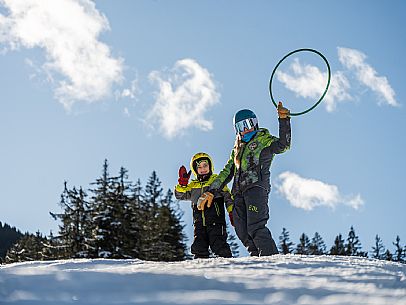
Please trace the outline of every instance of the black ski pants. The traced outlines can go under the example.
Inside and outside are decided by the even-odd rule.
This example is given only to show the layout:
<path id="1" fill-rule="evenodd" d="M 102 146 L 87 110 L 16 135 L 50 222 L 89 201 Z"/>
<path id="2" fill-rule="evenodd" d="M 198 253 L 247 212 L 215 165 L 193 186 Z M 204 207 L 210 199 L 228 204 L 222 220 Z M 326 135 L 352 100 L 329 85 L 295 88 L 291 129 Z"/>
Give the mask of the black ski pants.
<path id="1" fill-rule="evenodd" d="M 236 194 L 234 198 L 233 218 L 236 234 L 247 249 L 251 256 L 265 256 L 279 253 L 277 247 L 270 231 L 266 226 L 269 217 L 268 196 L 268 192 L 264 189 L 260 187 L 252 187 L 244 192 Z"/>
<path id="2" fill-rule="evenodd" d="M 204 211 L 200 211 L 195 208 L 193 209 L 194 223 L 194 240 L 191 247 L 191 251 L 195 258 L 209 258 L 209 247 L 216 256 L 225 257 L 232 257 L 232 255 L 229 244 L 227 242 L 227 236 L 224 207 L 224 202 L 217 202 L 215 201 L 212 206 Z"/>

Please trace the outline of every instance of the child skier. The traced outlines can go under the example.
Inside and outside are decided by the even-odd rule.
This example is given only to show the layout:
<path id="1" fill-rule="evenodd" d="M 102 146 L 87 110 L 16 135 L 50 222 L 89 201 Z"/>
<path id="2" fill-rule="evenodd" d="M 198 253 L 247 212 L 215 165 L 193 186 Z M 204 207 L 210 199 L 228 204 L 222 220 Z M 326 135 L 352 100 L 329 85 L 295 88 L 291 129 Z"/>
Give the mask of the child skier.
<path id="1" fill-rule="evenodd" d="M 200 208 L 198 200 L 201 194 L 206 191 L 217 176 L 214 172 L 214 165 L 210 156 L 205 153 L 197 153 L 192 158 L 190 164 L 191 171 L 187 172 L 185 166 L 180 166 L 178 183 L 175 187 L 175 197 L 180 200 L 190 200 L 192 204 L 194 224 L 194 240 L 191 247 L 191 251 L 195 258 L 209 258 L 209 246 L 215 255 L 222 257 L 230 257 L 232 256 L 229 244 L 227 242 L 227 237 L 225 217 L 224 204 L 226 204 L 228 213 L 232 211 L 233 206 L 230 192 L 226 186 L 221 189 L 210 205 L 204 210 Z M 188 183 L 192 171 L 196 178 Z"/>
<path id="2" fill-rule="evenodd" d="M 290 148 L 291 136 L 290 113 L 280 102 L 277 109 L 279 118 L 279 138 L 272 136 L 266 128 L 258 128 L 258 121 L 256 115 L 250 110 L 245 109 L 237 112 L 234 117 L 234 125 L 236 133 L 236 141 L 228 163 L 211 184 L 209 190 L 199 198 L 203 210 L 206 204 L 210 205 L 213 197 L 234 177 L 232 192 L 234 199 L 234 205 L 232 213 L 234 220 L 234 226 L 238 237 L 246 247 L 251 256 L 261 256 L 277 254 L 278 250 L 270 232 L 266 225 L 269 218 L 268 197 L 270 190 L 270 166 L 275 154 L 280 154 Z"/>

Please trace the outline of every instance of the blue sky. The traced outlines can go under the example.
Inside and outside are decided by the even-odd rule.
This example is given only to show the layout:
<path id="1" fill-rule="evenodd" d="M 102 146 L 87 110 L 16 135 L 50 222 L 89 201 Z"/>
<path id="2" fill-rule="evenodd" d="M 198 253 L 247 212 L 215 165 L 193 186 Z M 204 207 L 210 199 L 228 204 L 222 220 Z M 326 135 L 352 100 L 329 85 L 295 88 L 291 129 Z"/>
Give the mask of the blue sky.
<path id="1" fill-rule="evenodd" d="M 176 181 L 179 165 L 187 165 L 194 152 L 205 151 L 214 157 L 216 170 L 220 170 L 227 160 L 234 141 L 232 117 L 240 108 L 249 108 L 256 112 L 261 126 L 278 135 L 277 114 L 269 98 L 268 83 L 273 68 L 286 53 L 299 48 L 316 48 L 328 58 L 332 71 L 331 85 L 325 100 L 312 112 L 292 119 L 292 146 L 289 152 L 275 157 L 271 168 L 273 188 L 270 197 L 271 218 L 268 224 L 276 240 L 285 226 L 296 244 L 302 231 L 311 237 L 318 230 L 329 247 L 339 232 L 346 236 L 352 224 L 366 251 L 371 249 L 376 234 L 380 235 L 387 247 L 392 250 L 392 243 L 399 234 L 404 245 L 406 239 L 404 185 L 406 178 L 406 164 L 403 157 L 406 141 L 402 134 L 406 127 L 404 102 L 405 32 L 404 14 L 406 6 L 402 1 L 328 1 L 106 1 L 70 0 L 28 1 L 0 0 L 0 74 L 1 90 L 0 135 L 1 141 L 0 220 L 26 231 L 57 231 L 57 224 L 49 216 L 49 211 L 56 211 L 64 180 L 71 185 L 87 187 L 101 172 L 103 160 L 109 159 L 111 174 L 116 174 L 121 166 L 128 168 L 131 180 L 141 179 L 144 185 L 153 170 L 157 171 L 165 189 L 172 188 Z M 310 53 L 300 53 L 285 61 L 275 79 L 274 95 L 293 111 L 304 109 L 318 98 L 326 80 L 326 69 L 321 60 Z M 186 233 L 192 237 L 190 205 L 186 202 L 179 202 L 185 212 Z"/>

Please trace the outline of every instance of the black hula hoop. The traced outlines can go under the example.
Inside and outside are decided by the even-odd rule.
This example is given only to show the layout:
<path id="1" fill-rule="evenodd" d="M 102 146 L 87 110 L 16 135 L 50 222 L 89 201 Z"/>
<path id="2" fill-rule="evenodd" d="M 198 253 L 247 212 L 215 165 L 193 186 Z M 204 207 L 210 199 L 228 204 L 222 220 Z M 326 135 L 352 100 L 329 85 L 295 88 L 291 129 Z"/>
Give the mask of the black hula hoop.
<path id="1" fill-rule="evenodd" d="M 330 83 L 331 75 L 331 71 L 330 66 L 325 56 L 318 51 L 313 49 L 305 48 L 301 48 L 303 49 L 298 49 L 291 52 L 284 56 L 278 63 L 275 67 L 271 75 L 269 86 L 269 89 L 271 100 L 275 107 L 277 108 L 277 104 L 274 99 L 272 92 L 272 83 L 274 75 L 277 69 L 282 62 L 288 57 L 294 54 L 299 52 L 306 51 L 315 53 L 321 57 L 324 61 L 328 69 L 328 79 L 326 87 L 323 94 L 322 95 L 318 101 L 310 108 L 304 111 L 296 113 L 290 113 L 290 116 L 298 116 L 306 113 L 312 110 L 322 101 L 326 94 L 328 90 Z"/>

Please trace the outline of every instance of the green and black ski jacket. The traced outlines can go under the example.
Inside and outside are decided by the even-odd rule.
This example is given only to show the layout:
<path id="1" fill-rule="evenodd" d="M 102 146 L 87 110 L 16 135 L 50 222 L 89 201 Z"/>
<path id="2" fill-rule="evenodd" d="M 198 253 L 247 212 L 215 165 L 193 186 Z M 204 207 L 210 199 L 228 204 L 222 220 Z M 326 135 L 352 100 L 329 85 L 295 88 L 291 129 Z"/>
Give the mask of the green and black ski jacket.
<path id="1" fill-rule="evenodd" d="M 234 163 L 234 148 L 229 159 L 223 170 L 221 171 L 211 185 L 209 191 L 215 194 L 234 178 L 232 189 L 232 194 L 235 195 L 243 192 L 252 187 L 258 186 L 265 189 L 269 192 L 271 187 L 270 182 L 270 167 L 275 154 L 280 154 L 290 149 L 291 139 L 291 133 L 290 118 L 279 119 L 279 138 L 271 135 L 268 130 L 264 128 L 260 128 L 256 134 L 249 142 L 244 145 L 241 155 L 240 166 L 238 169 Z"/>

